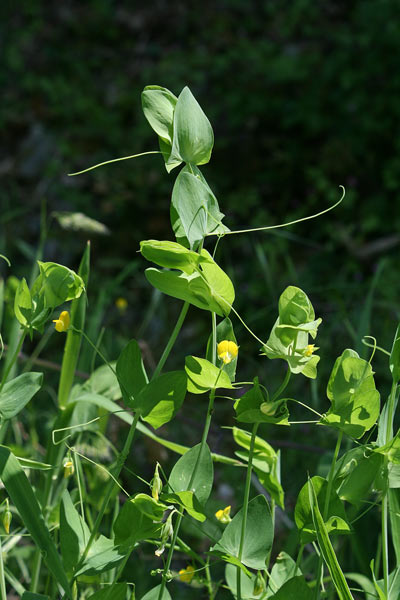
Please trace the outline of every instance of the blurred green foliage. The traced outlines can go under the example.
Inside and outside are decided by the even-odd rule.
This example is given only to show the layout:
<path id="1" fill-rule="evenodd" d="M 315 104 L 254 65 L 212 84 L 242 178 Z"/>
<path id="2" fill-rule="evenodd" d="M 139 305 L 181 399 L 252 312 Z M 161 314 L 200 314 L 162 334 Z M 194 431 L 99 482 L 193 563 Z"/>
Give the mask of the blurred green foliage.
<path id="1" fill-rule="evenodd" d="M 174 176 L 167 176 L 160 156 L 149 156 L 108 166 L 71 179 L 66 174 L 112 158 L 157 149 L 157 141 L 143 116 L 139 95 L 145 85 L 159 84 L 177 93 L 188 84 L 215 128 L 215 149 L 205 173 L 231 229 L 277 224 L 323 210 L 340 197 L 339 184 L 346 186 L 346 201 L 335 211 L 316 220 L 276 231 L 224 238 L 217 258 L 234 282 L 239 302 L 234 306 L 261 338 L 266 340 L 275 318 L 278 297 L 287 285 L 299 285 L 306 291 L 323 320 L 318 337 L 321 358 L 318 383 L 295 382 L 293 396 L 307 395 L 321 411 L 329 408 L 324 389 L 336 356 L 350 345 L 365 357 L 370 354 L 360 342 L 363 334 L 377 335 L 379 345 L 389 348 L 400 314 L 398 272 L 400 161 L 400 69 L 400 26 L 397 3 L 390 0 L 356 0 L 257 2 L 253 0 L 208 0 L 199 5 L 161 0 L 152 3 L 104 0 L 67 3 L 23 0 L 7 9 L 3 20 L 0 129 L 4 138 L 0 155 L 0 251 L 12 259 L 14 275 L 24 276 L 39 243 L 42 208 L 45 200 L 49 229 L 43 257 L 76 268 L 88 236 L 92 238 L 93 272 L 89 291 L 88 334 L 96 340 L 104 326 L 103 347 L 114 360 L 129 337 L 143 339 L 144 357 L 150 369 L 158 358 L 180 308 L 172 298 L 160 303 L 159 295 L 151 290 L 143 274 L 145 263 L 136 253 L 143 238 L 170 239 L 169 206 Z M 281 433 L 269 426 L 265 434 L 276 448 L 306 449 L 308 462 L 299 465 L 298 453 L 285 451 L 285 473 L 293 472 L 293 482 L 282 482 L 296 493 L 307 472 L 315 472 L 322 448 L 331 446 L 331 439 L 310 440 L 307 425 L 296 428 L 296 439 L 280 439 Z M 258 357 L 258 350 L 237 321 L 234 329 L 241 348 L 241 378 L 246 379 L 246 368 L 273 387 L 279 385 L 284 367 Z M 208 328 L 205 315 L 190 308 L 190 324 L 182 331 L 182 355 L 171 358 L 171 369 L 182 363 L 184 354 L 204 355 Z M 53 211 L 79 212 L 104 224 L 110 231 L 63 229 Z M 190 407 L 181 417 L 182 435 L 190 444 L 198 413 L 205 408 L 192 400 Z M 215 422 L 233 425 L 232 408 L 221 403 L 216 408 Z M 230 451 L 219 446 L 222 435 L 215 427 L 210 444 L 215 451 Z M 374 552 L 360 547 L 351 549 L 360 562 Z M 242 486 L 242 473 L 232 472 L 233 490 Z M 390 384 L 390 376 L 377 382 L 383 397 Z M 388 368 L 384 355 L 376 355 L 376 370 Z M 114 305 L 118 296 L 128 300 L 125 312 Z M 79 368 L 89 372 L 92 361 L 86 358 Z M 165 428 L 164 436 L 173 437 L 173 426 Z"/>

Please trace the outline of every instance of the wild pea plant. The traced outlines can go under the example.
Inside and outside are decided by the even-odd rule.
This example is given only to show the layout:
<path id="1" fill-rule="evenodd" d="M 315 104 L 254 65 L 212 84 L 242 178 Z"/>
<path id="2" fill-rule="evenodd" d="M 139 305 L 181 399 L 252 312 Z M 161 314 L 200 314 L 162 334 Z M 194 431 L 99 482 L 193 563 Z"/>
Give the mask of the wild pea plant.
<path id="1" fill-rule="evenodd" d="M 145 117 L 157 135 L 167 173 L 181 166 L 172 190 L 171 223 L 177 242 L 145 240 L 140 247 L 143 258 L 154 264 L 144 272 L 150 285 L 182 302 L 181 312 L 155 370 L 147 374 L 137 340 L 131 340 L 112 364 L 84 331 L 91 246 L 86 247 L 77 273 L 57 263 L 39 261 L 39 272 L 30 285 L 23 278 L 16 289 L 14 308 L 16 322 L 4 361 L 0 390 L 1 440 L 10 444 L 0 446 L 0 477 L 4 486 L 0 565 L 0 593 L 5 600 L 8 586 L 26 600 L 49 598 L 107 600 L 135 599 L 135 571 L 126 567 L 130 556 L 141 548 L 153 549 L 160 565 L 152 574 L 157 580 L 140 600 L 171 600 L 171 584 L 186 587 L 185 595 L 208 598 L 302 600 L 367 598 L 399 599 L 400 593 L 399 493 L 400 432 L 393 429 L 400 372 L 400 334 L 397 328 L 388 364 L 393 383 L 390 395 L 381 408 L 371 363 L 347 348 L 334 363 L 327 387 L 328 411 L 324 414 L 291 397 L 290 386 L 292 377 L 316 378 L 319 358 L 315 342 L 321 321 L 304 290 L 289 285 L 280 296 L 275 323 L 265 341 L 253 333 L 234 308 L 236 294 L 231 280 L 214 258 L 216 247 L 226 236 L 247 231 L 229 231 L 216 198 L 199 168 L 211 159 L 214 131 L 188 87 L 177 97 L 164 87 L 148 86 L 141 95 Z M 310 410 L 315 426 L 334 429 L 337 439 L 327 476 L 309 476 L 299 493 L 293 515 L 298 531 L 298 552 L 291 556 L 273 545 L 276 509 L 285 510 L 279 455 L 262 433 L 264 423 L 282 428 L 297 425 L 288 412 L 296 403 Z M 29 370 L 15 377 L 16 363 L 26 337 L 41 335 L 50 320 L 65 342 L 57 396 L 58 405 L 43 461 L 15 454 L 12 424 L 43 385 L 44 373 Z M 158 462 L 146 493 L 123 489 L 118 479 L 134 448 L 136 429 L 180 455 L 170 473 Z M 380 542 L 369 573 L 348 573 L 338 559 L 341 536 L 352 535 L 352 524 L 370 510 L 381 511 L 381 532 L 370 532 Z M 191 305 L 210 314 L 210 333 L 203 356 L 187 356 L 179 371 L 168 371 L 165 367 Z M 265 381 L 235 382 L 240 368 L 240 342 L 235 336 L 233 323 L 238 319 L 260 347 L 260 361 L 275 360 L 283 381 L 277 389 L 269 389 Z M 153 432 L 175 418 L 188 393 L 207 397 L 199 442 L 190 449 Z M 206 505 L 213 488 L 213 462 L 245 471 L 241 508 L 233 515 L 229 505 L 212 514 Z M 111 413 L 129 425 L 129 431 L 110 469 L 81 451 L 83 441 L 95 435 L 107 442 L 98 424 Z M 232 435 L 238 448 L 235 458 L 212 453 L 207 442 L 216 397 L 231 398 L 237 425 L 225 435 Z M 83 337 L 104 362 L 83 385 L 74 379 Z M 181 536 L 182 520 L 192 521 L 206 540 L 206 551 L 200 553 Z M 251 485 L 255 475 L 264 492 L 255 494 Z M 221 564 L 226 564 L 224 581 L 214 574 Z M 98 503 L 91 501 L 88 487 L 98 489 Z M 180 557 L 178 568 L 173 562 L 177 551 Z"/>

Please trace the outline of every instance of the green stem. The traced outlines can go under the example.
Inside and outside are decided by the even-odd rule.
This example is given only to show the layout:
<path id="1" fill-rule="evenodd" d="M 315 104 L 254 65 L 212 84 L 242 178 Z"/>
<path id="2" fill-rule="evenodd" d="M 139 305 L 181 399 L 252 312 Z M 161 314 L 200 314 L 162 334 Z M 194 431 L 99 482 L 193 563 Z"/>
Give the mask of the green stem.
<path id="1" fill-rule="evenodd" d="M 0 384 L 0 392 L 1 392 L 7 380 L 9 374 L 18 357 L 19 353 L 20 352 L 26 336 L 26 330 L 24 330 L 21 336 L 18 344 L 16 349 L 5 370 Z"/>
<path id="2" fill-rule="evenodd" d="M 287 371 L 285 377 L 281 385 L 280 386 L 273 395 L 271 399 L 271 402 L 277 400 L 282 393 L 286 388 L 289 382 L 291 376 L 291 372 L 289 367 L 288 366 Z"/>
<path id="3" fill-rule="evenodd" d="M 260 423 L 254 423 L 251 438 L 249 452 L 246 480 L 245 486 L 243 507 L 242 509 L 243 513 L 241 533 L 238 558 L 241 562 L 243 552 L 247 520 L 247 516 L 251 481 L 252 467 L 253 456 L 257 430 Z M 237 600 L 241 600 L 241 568 L 237 566 Z"/>
<path id="4" fill-rule="evenodd" d="M 343 431 L 340 431 L 338 435 L 337 441 L 328 476 L 327 484 L 327 488 L 325 500 L 322 514 L 324 522 L 326 522 L 328 515 L 330 498 L 332 489 L 334 472 L 343 436 Z M 318 600 L 320 591 L 320 587 L 319 583 L 321 579 L 323 563 L 322 551 L 319 557 L 317 572 L 315 595 L 315 600 Z"/>
<path id="5" fill-rule="evenodd" d="M 76 572 L 82 566 L 85 560 L 97 534 L 101 521 L 106 510 L 110 499 L 116 485 L 114 479 L 110 479 L 105 490 L 103 501 L 99 512 L 97 516 L 90 536 L 84 551 L 80 559 L 76 568 Z M 111 472 L 114 478 L 118 479 L 129 453 L 133 440 L 137 423 L 139 419 L 139 412 L 136 412 L 123 448 L 118 458 L 116 465 Z"/>
<path id="6" fill-rule="evenodd" d="M 7 595 L 5 581 L 5 576 L 3 559 L 3 555 L 1 543 L 1 536 L 0 539 L 0 592 L 1 600 L 7 600 Z"/>
<path id="7" fill-rule="evenodd" d="M 188 489 L 190 490 L 194 481 L 200 461 L 207 439 L 211 421 L 216 390 L 215 388 L 210 391 L 209 402 L 206 419 L 204 426 L 199 453 L 189 482 Z M 162 579 L 158 596 L 158 600 L 162 600 L 166 584 L 166 577 L 171 565 L 172 558 L 181 523 L 183 516 L 182 512 L 177 517 L 171 544 L 168 553 L 162 576 Z M 213 350 L 216 346 L 216 318 L 215 313 L 212 313 L 212 333 L 213 355 L 214 365 L 216 361 L 216 351 Z M 218 381 L 219 374 L 216 380 Z"/>
<path id="8" fill-rule="evenodd" d="M 384 584 L 384 593 L 386 597 L 388 596 L 389 584 L 389 565 L 388 530 L 388 497 L 387 490 L 384 490 L 382 497 L 381 526 L 382 538 L 382 564 Z M 388 402 L 388 411 L 385 435 L 385 444 L 389 443 L 393 437 L 393 422 L 397 383 L 393 382 Z M 388 459 L 386 454 L 384 459 L 385 471 L 387 471 Z"/>
<path id="9" fill-rule="evenodd" d="M 152 376 L 152 380 L 156 379 L 160 374 L 165 363 L 169 355 L 179 333 L 187 313 L 189 306 L 189 302 L 185 302 L 182 308 L 176 324 L 162 355 L 156 368 Z"/>

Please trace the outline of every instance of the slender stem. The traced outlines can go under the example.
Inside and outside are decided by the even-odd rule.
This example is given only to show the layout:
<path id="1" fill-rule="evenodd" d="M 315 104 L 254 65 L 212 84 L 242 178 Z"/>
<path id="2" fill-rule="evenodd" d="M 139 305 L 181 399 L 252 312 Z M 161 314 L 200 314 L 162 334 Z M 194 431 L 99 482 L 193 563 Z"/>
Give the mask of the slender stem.
<path id="1" fill-rule="evenodd" d="M 337 441 L 328 476 L 327 484 L 327 488 L 323 510 L 323 514 L 322 512 L 324 523 L 328 519 L 329 503 L 332 489 L 334 472 L 343 436 L 343 431 L 340 431 L 338 435 Z M 320 587 L 319 583 L 321 579 L 322 574 L 323 560 L 322 553 L 320 553 L 317 570 L 316 586 L 315 591 L 315 600 L 318 600 L 320 591 Z"/>
<path id="2" fill-rule="evenodd" d="M 280 398 L 279 397 L 286 388 L 289 382 L 291 376 L 291 372 L 289 367 L 288 366 L 285 377 L 281 385 L 280 386 L 273 395 L 271 399 L 271 403 L 272 402 L 276 400 Z"/>
<path id="3" fill-rule="evenodd" d="M 3 558 L 3 553 L 1 545 L 1 536 L 0 539 L 0 594 L 1 600 L 7 600 L 7 595 L 5 581 L 5 576 Z"/>
<path id="4" fill-rule="evenodd" d="M 189 306 L 189 302 L 185 302 L 182 308 L 176 324 L 162 355 L 152 377 L 152 380 L 158 377 L 166 361 L 175 342 L 183 323 L 187 313 Z"/>
<path id="5" fill-rule="evenodd" d="M 88 542 L 76 568 L 77 572 L 84 562 L 92 545 L 99 528 L 101 521 L 106 510 L 110 499 L 116 485 L 114 479 L 110 479 L 107 485 L 101 507 L 94 524 Z M 133 440 L 137 423 L 139 419 L 139 412 L 136 412 L 125 442 L 124 447 L 119 456 L 116 465 L 112 471 L 112 475 L 116 480 L 118 478 L 122 470 L 124 464 L 128 456 Z"/>
<path id="6" fill-rule="evenodd" d="M 388 596 L 389 584 L 389 565 L 388 530 L 388 497 L 387 490 L 384 490 L 382 497 L 381 526 L 382 540 L 382 564 L 384 584 L 384 593 L 386 597 Z M 389 443 L 393 437 L 393 422 L 397 383 L 393 382 L 388 401 L 388 410 L 385 435 L 385 444 Z M 384 462 L 385 466 L 385 470 L 387 470 L 388 460 L 387 456 L 385 454 Z"/>
<path id="7" fill-rule="evenodd" d="M 209 596 L 209 600 L 214 600 L 214 592 L 211 577 L 209 565 L 209 560 L 208 558 L 205 566 L 206 584 Z"/>
<path id="8" fill-rule="evenodd" d="M 190 490 L 194 481 L 207 439 L 211 421 L 215 397 L 216 390 L 214 387 L 210 393 L 208 408 L 201 441 L 199 453 L 189 482 L 188 489 Z M 171 565 L 172 558 L 181 523 L 183 516 L 180 512 L 175 523 L 174 531 L 163 572 L 162 579 L 158 596 L 158 600 L 162 600 L 166 584 L 166 577 Z M 216 359 L 216 352 L 214 349 L 216 346 L 216 320 L 215 313 L 212 313 L 212 332 L 213 360 L 215 365 Z M 221 371 L 220 369 L 215 385 L 216 385 Z"/>
<path id="9" fill-rule="evenodd" d="M 18 357 L 20 351 L 24 342 L 26 335 L 26 330 L 24 330 L 20 338 L 19 342 L 15 351 L 11 359 L 8 364 L 6 369 L 3 375 L 0 385 L 0 392 L 1 392 L 7 380 L 7 378 L 12 368 Z"/>
<path id="10" fill-rule="evenodd" d="M 251 438 L 249 452 L 247 471 L 246 478 L 244 495 L 242 524 L 238 558 L 241 562 L 243 552 L 247 520 L 247 516 L 251 481 L 252 467 L 253 456 L 257 430 L 260 423 L 254 423 Z M 241 568 L 237 566 L 237 600 L 241 600 Z"/>

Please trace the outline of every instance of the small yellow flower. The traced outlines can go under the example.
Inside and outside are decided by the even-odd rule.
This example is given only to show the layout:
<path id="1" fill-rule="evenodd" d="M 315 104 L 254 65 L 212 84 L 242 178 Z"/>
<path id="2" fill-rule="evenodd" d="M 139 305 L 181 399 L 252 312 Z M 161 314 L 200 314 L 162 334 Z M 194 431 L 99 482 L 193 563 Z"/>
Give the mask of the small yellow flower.
<path id="1" fill-rule="evenodd" d="M 230 505 L 222 509 L 218 510 L 215 514 L 215 516 L 220 522 L 224 524 L 228 524 L 231 520 L 230 513 L 231 509 Z"/>
<path id="2" fill-rule="evenodd" d="M 56 331 L 60 332 L 64 332 L 68 330 L 70 323 L 70 316 L 68 311 L 62 311 L 60 314 L 58 319 L 54 319 L 53 322 L 55 323 L 55 327 Z"/>
<path id="3" fill-rule="evenodd" d="M 223 340 L 218 344 L 217 349 L 218 357 L 222 360 L 224 364 L 229 364 L 233 359 L 237 357 L 238 353 L 238 347 L 234 341 Z"/>
<path id="4" fill-rule="evenodd" d="M 120 313 L 124 313 L 126 310 L 128 306 L 128 302 L 127 302 L 126 298 L 122 297 L 118 297 L 115 301 L 115 305 L 119 311 Z"/>
<path id="5" fill-rule="evenodd" d="M 317 349 L 314 344 L 310 344 L 308 345 L 307 345 L 303 352 L 304 356 L 309 357 L 313 354 L 313 352 Z"/>
<path id="6" fill-rule="evenodd" d="M 194 572 L 195 570 L 193 566 L 189 565 L 185 569 L 181 569 L 178 574 L 179 576 L 180 581 L 187 583 L 191 583 L 192 580 L 194 576 Z"/>

